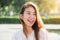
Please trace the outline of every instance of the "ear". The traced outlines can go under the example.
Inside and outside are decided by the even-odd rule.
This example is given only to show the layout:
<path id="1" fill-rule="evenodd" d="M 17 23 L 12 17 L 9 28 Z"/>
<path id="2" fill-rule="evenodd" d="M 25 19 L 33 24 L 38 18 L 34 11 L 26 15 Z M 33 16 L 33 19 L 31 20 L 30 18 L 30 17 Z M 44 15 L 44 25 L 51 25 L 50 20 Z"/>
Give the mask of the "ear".
<path id="1" fill-rule="evenodd" d="M 23 17 L 23 15 L 21 14 L 19 16 L 21 20 Z"/>

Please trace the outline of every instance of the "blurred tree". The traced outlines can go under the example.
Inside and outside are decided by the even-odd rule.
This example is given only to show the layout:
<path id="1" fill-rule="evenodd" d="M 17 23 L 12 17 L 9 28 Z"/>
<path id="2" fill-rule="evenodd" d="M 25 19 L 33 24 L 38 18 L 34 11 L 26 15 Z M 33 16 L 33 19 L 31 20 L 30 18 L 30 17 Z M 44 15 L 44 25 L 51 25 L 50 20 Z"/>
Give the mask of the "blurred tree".
<path id="1" fill-rule="evenodd" d="M 11 5 L 12 0 L 0 0 L 0 3 L 1 7 L 8 6 L 10 3 Z"/>
<path id="2" fill-rule="evenodd" d="M 12 0 L 15 2 L 11 5 L 13 5 L 17 13 L 18 12 L 20 11 L 20 7 L 25 3 L 25 0 Z"/>
<path id="3" fill-rule="evenodd" d="M 0 0 L 0 8 L 2 8 L 2 10 L 4 13 L 5 15 L 5 13 L 4 10 L 5 12 L 5 7 L 10 5 L 13 0 Z"/>
<path id="4" fill-rule="evenodd" d="M 5 15 L 9 15 L 10 10 L 11 11 L 14 11 L 15 16 L 17 14 L 18 14 L 19 11 L 21 6 L 25 3 L 26 0 L 0 0 L 0 6 L 2 9 L 2 13 L 3 11 Z M 6 10 L 6 8 L 7 8 L 7 9 Z"/>
<path id="5" fill-rule="evenodd" d="M 33 0 L 33 2 L 35 2 L 38 6 L 40 11 L 44 13 L 48 13 L 50 10 L 55 8 L 56 6 L 55 0 Z"/>
<path id="6" fill-rule="evenodd" d="M 54 0 L 0 0 L 0 7 L 4 8 L 2 10 L 2 11 L 6 11 L 7 12 L 8 10 L 11 11 L 11 10 L 17 13 L 14 13 L 15 15 L 19 13 L 20 9 L 20 8 L 25 2 L 30 1 L 31 1 L 37 4 L 39 8 L 40 11 L 44 13 L 46 13 L 50 11 L 50 10 L 55 8 L 56 4 Z M 8 9 L 7 10 L 6 10 L 6 6 Z M 4 12 L 4 14 L 5 14 L 5 13 Z M 9 13 L 7 13 L 7 14 L 8 14 Z"/>

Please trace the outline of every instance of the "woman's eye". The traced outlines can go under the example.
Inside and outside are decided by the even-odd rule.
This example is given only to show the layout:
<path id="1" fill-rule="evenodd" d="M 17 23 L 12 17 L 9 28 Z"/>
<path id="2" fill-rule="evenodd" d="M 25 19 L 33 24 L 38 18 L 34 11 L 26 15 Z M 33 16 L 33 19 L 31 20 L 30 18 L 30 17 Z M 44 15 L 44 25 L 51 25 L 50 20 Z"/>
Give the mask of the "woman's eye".
<path id="1" fill-rule="evenodd" d="M 29 14 L 30 16 L 30 13 L 26 13 Z"/>

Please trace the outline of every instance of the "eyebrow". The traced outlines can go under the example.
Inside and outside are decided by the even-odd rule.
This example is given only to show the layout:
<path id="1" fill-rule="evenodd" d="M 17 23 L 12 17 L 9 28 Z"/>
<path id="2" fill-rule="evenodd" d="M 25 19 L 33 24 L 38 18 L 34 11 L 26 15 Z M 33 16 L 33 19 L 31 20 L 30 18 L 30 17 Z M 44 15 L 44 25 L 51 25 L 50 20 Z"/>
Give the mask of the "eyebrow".
<path id="1" fill-rule="evenodd" d="M 32 12 L 32 13 L 36 13 L 34 12 L 36 11 Z M 29 12 L 31 11 L 26 11 Z"/>

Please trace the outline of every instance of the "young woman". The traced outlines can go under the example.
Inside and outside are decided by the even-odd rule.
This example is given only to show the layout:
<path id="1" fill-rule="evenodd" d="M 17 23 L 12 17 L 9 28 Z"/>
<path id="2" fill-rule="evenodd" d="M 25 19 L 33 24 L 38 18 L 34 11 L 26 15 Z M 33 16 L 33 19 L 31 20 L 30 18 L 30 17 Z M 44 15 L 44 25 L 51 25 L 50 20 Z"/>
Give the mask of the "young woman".
<path id="1" fill-rule="evenodd" d="M 19 17 L 20 17 L 21 22 L 23 26 L 23 29 L 17 32 L 14 37 L 13 40 L 48 40 L 47 33 L 44 27 L 44 25 L 39 14 L 39 12 L 37 6 L 31 2 L 28 2 L 24 4 L 21 9 Z"/>

